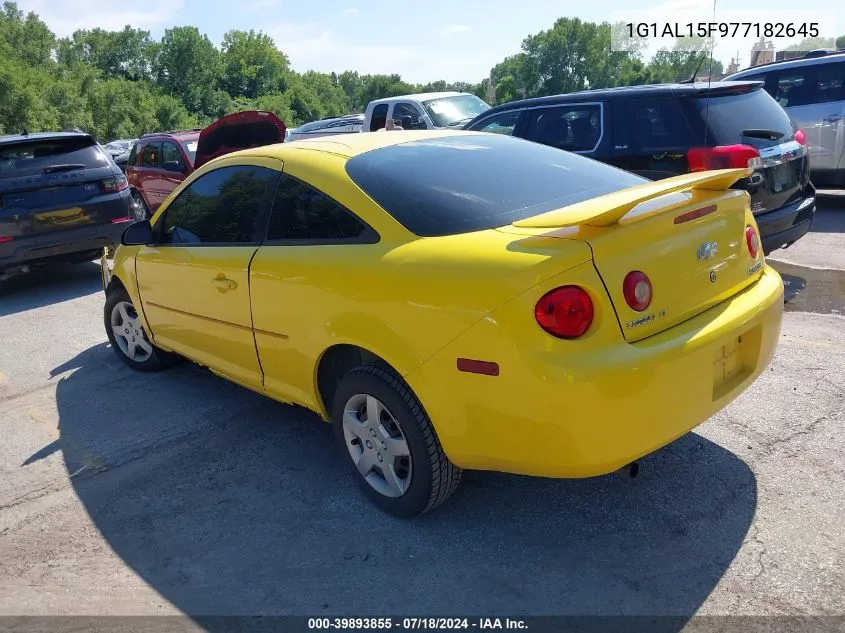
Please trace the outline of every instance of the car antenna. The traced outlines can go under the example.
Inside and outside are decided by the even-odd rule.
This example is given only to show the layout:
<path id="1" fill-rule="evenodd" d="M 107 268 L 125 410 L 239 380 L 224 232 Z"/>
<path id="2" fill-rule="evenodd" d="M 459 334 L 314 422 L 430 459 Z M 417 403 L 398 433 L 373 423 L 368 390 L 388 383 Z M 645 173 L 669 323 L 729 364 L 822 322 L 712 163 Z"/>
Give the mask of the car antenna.
<path id="1" fill-rule="evenodd" d="M 684 84 L 690 84 L 694 83 L 703 62 L 707 56 L 707 52 L 705 51 L 701 58 L 697 67 L 691 77 L 685 80 L 678 82 Z M 711 68 L 712 66 L 712 59 L 711 61 Z"/>
<path id="2" fill-rule="evenodd" d="M 24 128 L 22 130 L 20 135 L 23 136 L 27 136 L 29 135 L 28 131 Z"/>
<path id="3" fill-rule="evenodd" d="M 713 70 L 713 53 L 715 45 L 715 40 L 711 38 L 710 45 L 710 60 L 707 87 L 707 95 L 705 105 L 704 128 L 704 146 L 707 147 L 707 139 L 709 123 L 709 107 L 711 96 L 712 70 Z M 715 23 L 716 15 L 716 4 L 717 0 L 713 0 L 713 20 Z"/>

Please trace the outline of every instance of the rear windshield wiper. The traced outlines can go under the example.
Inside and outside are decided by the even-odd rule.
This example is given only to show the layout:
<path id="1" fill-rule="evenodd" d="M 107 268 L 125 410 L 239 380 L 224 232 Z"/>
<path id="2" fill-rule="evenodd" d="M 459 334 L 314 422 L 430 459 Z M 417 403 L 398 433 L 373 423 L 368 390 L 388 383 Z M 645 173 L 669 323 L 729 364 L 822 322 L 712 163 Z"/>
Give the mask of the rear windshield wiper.
<path id="1" fill-rule="evenodd" d="M 765 139 L 774 141 L 783 137 L 785 133 L 774 130 L 762 129 L 748 129 L 741 132 L 742 136 Z"/>
<path id="2" fill-rule="evenodd" d="M 60 172 L 80 169 L 84 169 L 87 165 L 78 163 L 76 164 L 64 164 L 52 165 L 45 168 L 42 172 L 42 174 L 48 174 Z"/>

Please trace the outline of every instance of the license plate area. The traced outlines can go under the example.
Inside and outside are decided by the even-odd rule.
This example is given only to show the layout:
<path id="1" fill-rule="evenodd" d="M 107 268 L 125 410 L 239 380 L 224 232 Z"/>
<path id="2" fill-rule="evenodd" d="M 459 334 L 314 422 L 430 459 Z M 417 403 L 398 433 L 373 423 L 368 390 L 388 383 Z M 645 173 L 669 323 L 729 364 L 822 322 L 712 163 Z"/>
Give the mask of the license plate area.
<path id="1" fill-rule="evenodd" d="M 714 350 L 713 361 L 713 400 L 718 400 L 730 394 L 752 373 L 760 347 L 760 336 L 759 325 L 749 331 L 724 342 Z"/>
<path id="2" fill-rule="evenodd" d="M 772 193 L 779 193 L 785 190 L 797 186 L 798 180 L 794 162 L 790 162 L 775 166 L 771 170 L 771 181 Z"/>

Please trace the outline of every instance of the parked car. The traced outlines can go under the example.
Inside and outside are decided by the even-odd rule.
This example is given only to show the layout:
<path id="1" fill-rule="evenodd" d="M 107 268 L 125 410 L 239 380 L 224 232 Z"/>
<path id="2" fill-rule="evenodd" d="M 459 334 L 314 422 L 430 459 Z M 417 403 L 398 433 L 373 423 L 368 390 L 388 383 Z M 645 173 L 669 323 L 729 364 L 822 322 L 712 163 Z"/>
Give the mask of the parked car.
<path id="1" fill-rule="evenodd" d="M 466 125 L 464 129 L 512 135 L 584 155 L 652 179 L 658 179 L 715 168 L 754 167 L 751 176 L 736 184 L 750 193 L 752 210 L 760 229 L 764 253 L 789 246 L 808 232 L 816 212 L 815 189 L 810 180 L 805 135 L 762 87 L 760 82 L 745 81 L 641 86 L 587 91 L 506 103 L 485 112 Z"/>
<path id="2" fill-rule="evenodd" d="M 778 340 L 783 308 L 783 282 L 763 259 L 747 194 L 730 186 L 751 173 L 749 168 L 687 174 L 655 182 L 572 153 L 501 135 L 454 131 L 401 132 L 349 135 L 342 144 L 323 138 L 250 150 L 208 162 L 183 182 L 152 218 L 129 227 L 115 256 L 113 273 L 104 265 L 104 325 L 115 354 L 133 370 L 154 371 L 183 356 L 241 385 L 278 400 L 304 406 L 334 425 L 336 440 L 357 483 L 380 508 L 402 517 L 433 510 L 454 492 L 465 468 L 554 477 L 584 477 L 613 472 L 685 434 L 745 391 L 770 362 Z"/>
<path id="3" fill-rule="evenodd" d="M 109 142 L 103 148 L 114 158 L 123 154 L 128 154 L 134 144 L 139 139 L 120 139 Z"/>
<path id="4" fill-rule="evenodd" d="M 488 104 L 473 94 L 456 92 L 441 92 L 437 93 L 423 93 L 390 97 L 371 101 L 366 107 L 363 131 L 374 132 L 385 127 L 388 119 L 396 121 L 405 129 L 446 129 L 459 127 L 491 108 Z"/>
<path id="5" fill-rule="evenodd" d="M 340 117 L 329 118 L 304 124 L 290 131 L 289 138 L 291 141 L 317 137 L 360 132 L 363 130 L 364 118 L 363 114 Z"/>
<path id="6" fill-rule="evenodd" d="M 812 180 L 816 186 L 845 187 L 845 50 L 831 52 L 823 51 L 813 52 L 802 58 L 762 65 L 744 70 L 725 78 L 732 80 L 763 80 L 765 90 L 780 104 L 797 123 L 804 133 L 808 147 Z"/>
<path id="7" fill-rule="evenodd" d="M 217 120 L 206 128 L 148 134 L 141 137 L 133 147 L 128 157 L 126 171 L 133 198 L 142 216 L 150 217 L 178 185 L 197 168 L 216 156 L 241 149 L 283 142 L 286 131 L 286 125 L 273 113 L 260 111 L 236 112 Z"/>
<path id="8" fill-rule="evenodd" d="M 131 149 L 123 153 L 112 156 L 116 165 L 125 173 L 128 164 L 128 160 L 131 152 Z"/>
<path id="9" fill-rule="evenodd" d="M 0 280 L 27 271 L 30 267 L 54 260 L 78 262 L 93 260 L 99 256 L 105 247 L 116 247 L 127 224 L 135 219 L 126 177 L 120 171 L 109 156 L 90 135 L 80 132 L 51 132 L 0 136 Z"/>

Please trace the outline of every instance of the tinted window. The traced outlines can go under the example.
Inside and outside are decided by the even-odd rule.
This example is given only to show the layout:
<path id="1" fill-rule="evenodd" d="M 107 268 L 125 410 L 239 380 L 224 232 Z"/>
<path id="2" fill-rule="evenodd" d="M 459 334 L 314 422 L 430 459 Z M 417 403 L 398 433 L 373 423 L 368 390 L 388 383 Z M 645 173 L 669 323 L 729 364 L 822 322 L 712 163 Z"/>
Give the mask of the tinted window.
<path id="1" fill-rule="evenodd" d="M 630 147 L 628 151 L 642 151 L 678 149 L 686 149 L 695 143 L 693 133 L 685 115 L 676 99 L 644 99 L 630 101 L 622 108 L 626 115 Z"/>
<path id="2" fill-rule="evenodd" d="M 493 228 L 648 181 L 638 176 L 578 155 L 560 151 L 544 145 L 502 135 L 481 135 L 462 133 L 461 135 L 402 143 L 360 154 L 347 162 L 346 171 L 357 185 L 409 230 L 420 236 L 439 236 Z"/>
<path id="3" fill-rule="evenodd" d="M 162 142 L 151 142 L 144 146 L 142 151 L 141 164 L 142 167 L 159 167 L 161 164 L 160 160 L 161 158 L 161 150 Z"/>
<path id="4" fill-rule="evenodd" d="M 132 166 L 133 168 L 136 164 L 137 156 L 138 143 L 133 144 L 128 157 L 127 162 L 127 166 Z"/>
<path id="5" fill-rule="evenodd" d="M 526 127 L 525 138 L 554 147 L 570 151 L 593 151 L 598 144 L 601 134 L 601 110 L 599 105 L 572 104 L 565 106 L 533 109 L 526 112 Z"/>
<path id="6" fill-rule="evenodd" d="M 41 139 L 0 145 L 0 175 L 12 172 L 16 175 L 30 175 L 43 173 L 45 169 L 56 168 L 66 170 L 76 167 L 76 169 L 105 167 L 109 164 L 105 154 L 99 149 L 91 137 L 69 137 L 65 138 Z"/>
<path id="7" fill-rule="evenodd" d="M 372 113 L 370 131 L 376 131 L 386 126 L 388 108 L 388 104 L 380 104 L 375 106 Z"/>
<path id="8" fill-rule="evenodd" d="M 745 142 L 749 140 L 742 133 L 748 130 L 767 130 L 782 134 L 777 143 L 789 140 L 794 137 L 794 129 L 788 115 L 767 92 L 760 88 L 740 94 L 695 98 L 691 100 L 692 114 L 702 125 L 705 118 L 708 122 L 708 144 L 715 144 L 727 145 Z"/>
<path id="9" fill-rule="evenodd" d="M 279 172 L 267 168 L 251 166 L 223 167 L 208 173 L 195 181 L 178 195 L 165 212 L 162 229 L 162 243 L 179 244 L 218 243 L 242 243 L 255 241 L 256 222 L 262 210 L 268 207 L 273 195 Z"/>
<path id="10" fill-rule="evenodd" d="M 294 178 L 283 175 L 279 184 L 267 233 L 267 240 L 319 240 L 352 239 L 361 236 L 367 227 L 340 204 L 316 189 Z"/>
<path id="11" fill-rule="evenodd" d="M 175 143 L 171 142 L 164 142 L 162 149 L 162 164 L 170 162 L 177 162 L 182 168 L 184 165 L 181 153 Z"/>
<path id="12" fill-rule="evenodd" d="M 508 135 L 513 135 L 522 111 L 512 111 L 493 116 L 485 119 L 471 128 L 474 131 L 493 133 Z"/>
<path id="13" fill-rule="evenodd" d="M 814 67 L 806 67 L 777 73 L 776 77 L 775 98 L 782 107 L 790 107 L 806 105 L 818 102 L 818 96 L 814 79 L 815 71 Z"/>
<path id="14" fill-rule="evenodd" d="M 818 70 L 817 80 L 818 102 L 823 103 L 845 100 L 845 62 L 840 62 L 816 66 Z"/>

